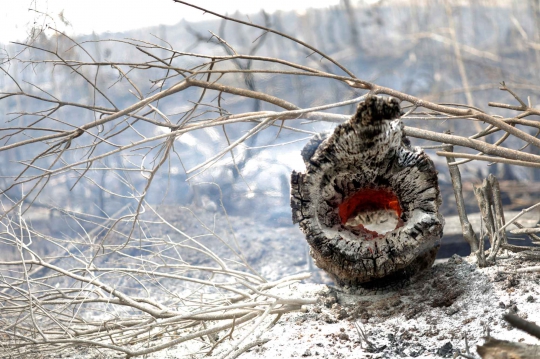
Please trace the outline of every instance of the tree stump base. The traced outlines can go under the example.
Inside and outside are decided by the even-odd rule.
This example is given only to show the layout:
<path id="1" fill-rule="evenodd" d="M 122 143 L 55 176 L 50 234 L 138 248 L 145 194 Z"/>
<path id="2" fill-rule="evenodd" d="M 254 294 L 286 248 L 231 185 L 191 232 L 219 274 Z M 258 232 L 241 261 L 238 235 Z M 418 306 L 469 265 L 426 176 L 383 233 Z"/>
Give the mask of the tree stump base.
<path id="1" fill-rule="evenodd" d="M 291 202 L 293 223 L 299 223 L 311 248 L 311 253 L 316 265 L 330 274 L 338 286 L 347 287 L 380 288 L 395 285 L 433 264 L 439 246 L 444 220 L 439 211 L 441 200 L 436 170 L 433 163 L 419 147 L 412 148 L 408 139 L 403 135 L 403 125 L 400 119 L 402 113 L 397 100 L 371 96 L 358 105 L 356 113 L 351 119 L 337 127 L 332 134 L 318 134 L 302 149 L 302 156 L 306 165 L 306 173 L 293 171 L 291 178 Z"/>

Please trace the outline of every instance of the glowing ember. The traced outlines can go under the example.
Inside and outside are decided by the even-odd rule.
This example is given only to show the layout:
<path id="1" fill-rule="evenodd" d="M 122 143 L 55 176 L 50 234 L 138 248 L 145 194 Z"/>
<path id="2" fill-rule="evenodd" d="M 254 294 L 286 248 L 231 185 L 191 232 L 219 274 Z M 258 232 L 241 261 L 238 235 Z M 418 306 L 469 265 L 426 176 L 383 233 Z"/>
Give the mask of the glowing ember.
<path id="1" fill-rule="evenodd" d="M 384 234 L 397 228 L 402 224 L 400 217 L 402 213 L 402 208 L 400 207 L 398 199 L 394 193 L 385 189 L 379 189 L 367 188 L 357 192 L 339 205 L 339 214 L 341 223 L 353 229 L 365 230 L 366 232 L 378 235 Z"/>

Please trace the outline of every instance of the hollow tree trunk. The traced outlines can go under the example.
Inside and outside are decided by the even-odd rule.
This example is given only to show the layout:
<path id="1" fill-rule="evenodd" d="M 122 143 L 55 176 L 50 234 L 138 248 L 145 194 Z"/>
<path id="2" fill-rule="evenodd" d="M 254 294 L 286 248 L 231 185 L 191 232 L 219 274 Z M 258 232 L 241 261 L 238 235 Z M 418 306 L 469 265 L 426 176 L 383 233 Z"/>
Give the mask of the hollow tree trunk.
<path id="1" fill-rule="evenodd" d="M 332 134 L 318 134 L 301 150 L 306 167 L 306 173 L 293 172 L 291 176 L 291 202 L 293 222 L 299 223 L 311 248 L 311 253 L 317 266 L 328 272 L 340 286 L 377 288 L 395 284 L 432 265 L 438 249 L 444 221 L 439 211 L 441 200 L 434 164 L 420 148 L 411 148 L 409 140 L 403 135 L 403 124 L 399 118 L 401 111 L 397 101 L 371 96 L 358 106 L 356 114 L 348 121 L 338 126 Z"/>

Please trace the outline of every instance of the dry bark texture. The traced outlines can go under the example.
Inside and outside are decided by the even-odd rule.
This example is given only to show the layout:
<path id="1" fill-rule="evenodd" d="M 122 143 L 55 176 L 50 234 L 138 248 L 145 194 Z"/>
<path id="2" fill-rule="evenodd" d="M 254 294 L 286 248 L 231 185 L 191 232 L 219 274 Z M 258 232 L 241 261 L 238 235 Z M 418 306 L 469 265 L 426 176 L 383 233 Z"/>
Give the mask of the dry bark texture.
<path id="1" fill-rule="evenodd" d="M 540 346 L 521 343 L 518 343 L 488 338 L 485 344 L 477 347 L 477 351 L 482 359 L 536 359 L 540 358 Z"/>
<path id="2" fill-rule="evenodd" d="M 403 133 L 403 125 L 399 117 L 403 114 L 396 100 L 371 96 L 358 105 L 356 113 L 351 119 L 337 127 L 332 134 L 318 134 L 302 149 L 302 156 L 306 165 L 306 173 L 293 172 L 291 176 L 291 202 L 293 222 L 299 223 L 311 248 L 311 253 L 317 266 L 327 271 L 340 286 L 351 287 L 379 288 L 398 283 L 423 269 L 431 266 L 438 251 L 444 220 L 439 211 L 441 200 L 437 179 L 437 173 L 432 162 L 420 148 L 412 148 L 409 141 Z"/>

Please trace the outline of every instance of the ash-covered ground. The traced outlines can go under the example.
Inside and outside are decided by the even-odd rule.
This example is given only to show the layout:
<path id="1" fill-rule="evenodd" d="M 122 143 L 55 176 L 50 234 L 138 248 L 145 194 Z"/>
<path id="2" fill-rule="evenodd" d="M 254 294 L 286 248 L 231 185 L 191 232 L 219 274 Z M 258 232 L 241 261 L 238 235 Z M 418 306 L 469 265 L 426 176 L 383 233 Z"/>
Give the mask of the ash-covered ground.
<path id="1" fill-rule="evenodd" d="M 218 212 L 192 211 L 185 208 L 162 207 L 160 211 L 171 224 L 209 246 L 220 258 L 231 259 L 235 256 L 225 243 L 234 248 L 241 248 L 244 256 L 254 269 L 271 281 L 296 273 L 311 272 L 311 278 L 290 286 L 273 289 L 273 293 L 285 297 L 318 298 L 317 304 L 303 307 L 302 311 L 284 315 L 272 325 L 273 316 L 262 322 L 244 344 L 252 342 L 259 333 L 266 342 L 243 353 L 240 358 L 284 358 L 451 358 L 458 351 L 465 352 L 467 339 L 471 354 L 477 359 L 476 346 L 483 344 L 486 336 L 510 341 L 539 344 L 539 340 L 509 326 L 502 318 L 502 314 L 510 312 L 533 322 L 540 322 L 540 273 L 517 273 L 516 269 L 537 266 L 540 262 L 523 258 L 518 254 L 501 253 L 495 266 L 478 269 L 473 258 L 455 256 L 445 260 L 438 260 L 432 268 L 415 277 L 401 288 L 380 293 L 351 294 L 334 287 L 326 274 L 312 265 L 304 237 L 298 227 L 289 225 L 267 225 L 256 223 L 249 217 L 231 216 L 227 218 Z M 202 338 L 149 355 L 148 359 L 199 358 Z M 224 340 L 208 358 L 221 358 L 241 338 L 249 332 L 251 326 L 234 328 L 233 340 Z M 156 222 L 148 221 L 146 231 L 148 236 L 169 236 L 177 241 L 182 239 L 177 232 Z M 88 348 L 64 357 L 83 359 L 118 357 L 122 356 L 105 356 L 95 349 Z M 183 259 L 194 265 L 203 265 L 206 257 L 186 252 Z"/>
<path id="2" fill-rule="evenodd" d="M 513 273 L 516 269 L 539 264 L 521 258 L 514 254 L 498 260 L 497 265 L 487 268 L 478 268 L 471 258 L 454 257 L 447 261 L 435 264 L 430 270 L 412 280 L 410 284 L 401 289 L 381 294 L 363 295 L 346 294 L 324 284 L 302 283 L 276 290 L 282 295 L 320 298 L 317 305 L 307 306 L 303 312 L 286 314 L 260 337 L 269 341 L 242 354 L 241 358 L 293 358 L 297 357 L 336 358 L 452 358 L 457 351 L 465 352 L 467 339 L 471 354 L 477 358 L 476 346 L 482 344 L 488 335 L 498 339 L 534 344 L 538 344 L 538 340 L 508 325 L 502 318 L 502 314 L 510 312 L 534 322 L 540 321 L 540 273 Z M 164 352 L 154 354 L 153 358 L 175 358 L 190 351 L 188 347 L 176 347 Z M 228 349 L 228 343 L 224 343 L 223 347 L 215 352 L 213 357 L 218 358 Z M 239 337 L 243 334 L 241 328 L 235 336 Z M 262 329 L 271 322 L 261 324 Z"/>

